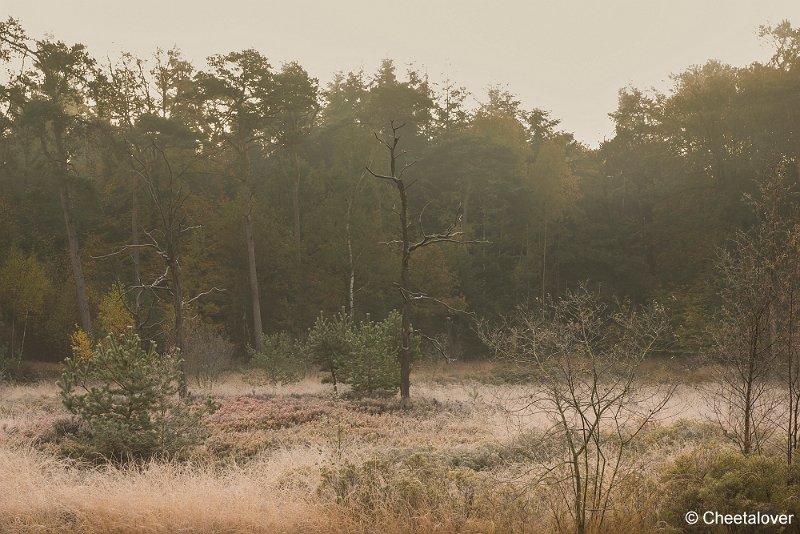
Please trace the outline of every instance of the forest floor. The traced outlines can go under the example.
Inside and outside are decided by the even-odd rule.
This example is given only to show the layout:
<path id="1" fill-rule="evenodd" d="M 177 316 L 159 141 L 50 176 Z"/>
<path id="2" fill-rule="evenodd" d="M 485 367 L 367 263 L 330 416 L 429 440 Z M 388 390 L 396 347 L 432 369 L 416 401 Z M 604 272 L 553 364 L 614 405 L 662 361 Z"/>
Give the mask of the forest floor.
<path id="1" fill-rule="evenodd" d="M 212 395 L 221 407 L 206 419 L 208 438 L 181 457 L 123 465 L 106 463 L 91 465 L 60 454 L 58 433 L 70 416 L 62 406 L 53 376 L 32 383 L 0 386 L 0 532 L 170 533 L 175 532 L 342 532 L 553 532 L 564 515 L 563 494 L 536 482 L 537 468 L 559 458 L 541 438 L 552 421 L 547 415 L 523 409 L 535 385 L 503 383 L 508 371 L 489 363 L 424 366 L 412 375 L 412 409 L 402 412 L 396 399 L 335 397 L 330 386 L 311 376 L 287 386 L 254 386 L 236 373 L 225 375 L 211 389 L 193 388 L 193 392 Z M 672 374 L 685 376 L 660 420 L 646 427 L 625 469 L 651 478 L 635 487 L 636 497 L 620 503 L 606 523 L 611 532 L 641 532 L 655 529 L 652 513 L 640 500 L 655 499 L 659 473 L 673 458 L 688 451 L 731 447 L 708 417 L 711 413 L 702 399 L 703 379 L 687 380 L 685 371 L 653 367 L 653 383 L 672 379 Z"/>

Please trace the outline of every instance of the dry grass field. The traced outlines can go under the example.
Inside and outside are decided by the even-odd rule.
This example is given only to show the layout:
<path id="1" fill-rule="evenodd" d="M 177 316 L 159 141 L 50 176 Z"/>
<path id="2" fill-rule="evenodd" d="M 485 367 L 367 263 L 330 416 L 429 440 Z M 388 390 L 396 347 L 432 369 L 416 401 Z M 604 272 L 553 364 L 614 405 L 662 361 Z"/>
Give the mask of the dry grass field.
<path id="1" fill-rule="evenodd" d="M 407 532 L 526 533 L 557 531 L 567 516 L 558 487 L 535 483 L 537 461 L 558 453 L 536 439 L 548 424 L 547 416 L 515 411 L 532 386 L 500 384 L 487 379 L 498 372 L 493 364 L 461 364 L 421 368 L 414 374 L 413 408 L 403 413 L 395 399 L 334 398 L 330 387 L 312 376 L 289 386 L 253 386 L 234 372 L 210 389 L 220 408 L 206 418 L 209 437 L 179 457 L 124 464 L 79 461 L 64 455 L 63 429 L 70 425 L 52 378 L 31 384 L 3 385 L 0 394 L 0 533 L 251 533 L 403 533 Z M 662 491 L 658 486 L 660 473 L 677 455 L 726 446 L 721 435 L 706 421 L 693 384 L 679 388 L 662 421 L 647 428 L 630 466 L 633 475 L 624 485 L 603 530 L 610 532 L 656 532 Z"/>

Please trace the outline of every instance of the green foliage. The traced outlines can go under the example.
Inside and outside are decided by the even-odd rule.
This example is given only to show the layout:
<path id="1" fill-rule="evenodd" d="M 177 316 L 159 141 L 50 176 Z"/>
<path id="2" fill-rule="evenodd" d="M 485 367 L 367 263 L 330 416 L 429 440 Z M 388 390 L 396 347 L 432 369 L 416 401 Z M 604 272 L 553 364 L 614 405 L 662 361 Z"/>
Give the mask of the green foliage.
<path id="1" fill-rule="evenodd" d="M 305 352 L 303 344 L 292 338 L 286 331 L 274 334 L 262 336 L 263 352 L 258 352 L 248 345 L 247 350 L 251 360 L 251 365 L 258 370 L 262 371 L 266 377 L 267 381 L 273 384 L 286 384 L 298 381 L 305 375 Z M 251 380 L 259 381 L 257 377 L 249 376 Z"/>
<path id="2" fill-rule="evenodd" d="M 308 334 L 308 349 L 312 362 L 320 366 L 322 370 L 329 373 L 335 390 L 339 381 L 343 378 L 344 373 L 342 369 L 352 350 L 351 343 L 353 325 L 349 316 L 342 311 L 330 319 L 321 314 L 317 319 Z"/>
<path id="3" fill-rule="evenodd" d="M 346 381 L 351 385 L 353 392 L 370 394 L 381 391 L 396 391 L 400 384 L 400 373 L 398 355 L 401 342 L 401 317 L 397 311 L 392 311 L 389 316 L 383 322 L 375 322 L 369 321 L 362 323 L 351 333 L 351 353 L 345 363 L 345 369 Z"/>
<path id="4" fill-rule="evenodd" d="M 41 265 L 35 256 L 27 256 L 13 247 L 0 268 L 0 296 L 15 316 L 21 317 L 27 314 L 41 311 L 44 303 L 44 297 L 50 287 L 50 282 Z"/>
<path id="5" fill-rule="evenodd" d="M 800 502 L 798 488 L 789 482 L 791 472 L 796 471 L 797 467 L 788 468 L 781 460 L 758 455 L 746 456 L 732 452 L 717 455 L 701 452 L 679 456 L 663 474 L 665 500 L 667 504 L 662 519 L 673 526 L 685 525 L 683 517 L 687 510 L 703 511 L 714 510 L 723 513 L 759 512 L 766 513 L 798 513 Z"/>
<path id="6" fill-rule="evenodd" d="M 333 384 L 342 383 L 350 384 L 354 393 L 361 394 L 372 394 L 382 392 L 395 392 L 399 387 L 400 374 L 398 356 L 401 343 L 402 316 L 396 311 L 392 311 L 385 320 L 377 322 L 368 319 L 361 323 L 354 323 L 343 311 L 330 319 L 320 315 L 308 336 L 308 346 L 312 361 L 331 374 Z M 419 355 L 419 340 L 417 336 L 412 336 L 412 355 Z"/>
<path id="7" fill-rule="evenodd" d="M 19 372 L 21 361 L 21 353 L 10 350 L 7 346 L 0 346 L 0 380 L 14 378 Z"/>
<path id="8" fill-rule="evenodd" d="M 29 316 L 41 313 L 44 308 L 45 297 L 50 290 L 51 283 L 43 267 L 34 255 L 27 256 L 17 249 L 13 247 L 0 267 L 0 326 L 3 319 L 7 318 L 10 324 L 9 349 L 9 356 L 3 358 L 7 361 L 6 369 L 11 370 L 10 363 L 14 360 L 19 361 L 23 352 Z"/>
<path id="9" fill-rule="evenodd" d="M 173 353 L 159 354 L 153 342 L 145 350 L 138 335 L 111 335 L 96 346 L 90 358 L 67 358 L 59 384 L 63 406 L 87 425 L 88 431 L 78 437 L 92 454 L 119 460 L 149 457 L 160 454 L 173 454 L 193 444 L 203 436 L 204 430 L 201 418 L 212 406 L 200 407 L 187 406 L 177 398 L 180 374 L 179 367 L 180 361 Z"/>

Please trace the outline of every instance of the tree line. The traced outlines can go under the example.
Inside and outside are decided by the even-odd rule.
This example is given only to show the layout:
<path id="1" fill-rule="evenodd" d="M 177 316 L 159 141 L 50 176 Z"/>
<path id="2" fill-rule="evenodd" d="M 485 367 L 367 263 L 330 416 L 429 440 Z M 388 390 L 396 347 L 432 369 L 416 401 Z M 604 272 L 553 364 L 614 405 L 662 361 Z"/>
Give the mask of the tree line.
<path id="1" fill-rule="evenodd" d="M 601 291 L 641 302 L 655 298 L 664 301 L 680 334 L 679 351 L 691 352 L 710 343 L 707 312 L 722 304 L 713 284 L 718 247 L 757 222 L 742 195 L 759 195 L 758 181 L 780 166 L 789 182 L 797 183 L 800 165 L 800 33 L 787 22 L 761 31 L 775 45 L 772 60 L 738 68 L 713 61 L 678 73 L 668 93 L 624 88 L 614 113 L 615 135 L 595 149 L 581 145 L 546 110 L 525 108 L 514 94 L 496 87 L 477 97 L 453 81 L 435 82 L 414 69 L 402 73 L 387 59 L 373 72 L 338 73 L 324 88 L 296 62 L 274 65 L 258 50 L 243 50 L 210 56 L 204 65 L 193 65 L 176 50 L 157 50 L 149 59 L 126 54 L 111 59 L 94 57 L 84 45 L 28 36 L 16 20 L 0 23 L 0 59 L 7 73 L 0 85 L 0 342 L 8 353 L 55 360 L 67 354 L 74 326 L 97 338 L 108 332 L 121 305 L 133 319 L 136 334 L 168 346 L 184 347 L 188 319 L 214 324 L 243 351 L 248 344 L 260 350 L 264 333 L 307 331 L 322 313 L 382 319 L 413 300 L 413 328 L 431 338 L 442 334 L 451 350 L 473 356 L 484 350 L 469 325 L 471 314 L 492 319 L 511 312 L 518 304 L 545 300 L 587 280 Z M 444 242 L 405 252 L 428 236 Z M 380 177 L 401 178 L 405 196 Z"/>

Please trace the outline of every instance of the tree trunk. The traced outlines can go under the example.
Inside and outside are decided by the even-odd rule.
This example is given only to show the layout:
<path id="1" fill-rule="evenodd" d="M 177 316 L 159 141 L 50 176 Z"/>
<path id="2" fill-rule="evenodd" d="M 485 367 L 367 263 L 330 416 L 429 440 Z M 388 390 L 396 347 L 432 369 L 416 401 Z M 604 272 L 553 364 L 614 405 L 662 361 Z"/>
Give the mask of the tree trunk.
<path id="1" fill-rule="evenodd" d="M 296 257 L 299 264 L 301 257 L 301 246 L 300 223 L 300 198 L 299 194 L 300 188 L 300 175 L 299 160 L 296 151 L 292 150 L 292 154 L 294 175 L 293 192 L 293 211 L 294 233 L 296 252 Z"/>
<path id="2" fill-rule="evenodd" d="M 53 139 L 55 146 L 55 155 L 54 168 L 55 174 L 60 180 L 59 194 L 68 242 L 69 253 L 73 274 L 82 329 L 91 337 L 93 333 L 91 318 L 86 290 L 86 286 L 81 263 L 79 245 L 72 215 L 72 210 L 68 180 L 68 156 L 64 142 L 64 126 L 54 125 Z M 50 151 L 43 136 L 40 140 L 43 149 L 46 154 Z"/>
<path id="3" fill-rule="evenodd" d="M 469 206 L 470 196 L 471 190 L 469 182 L 465 188 L 462 206 L 462 230 L 466 235 L 467 231 L 469 220 Z"/>
<path id="4" fill-rule="evenodd" d="M 141 310 L 141 300 L 142 290 L 138 288 L 142 287 L 141 272 L 141 263 L 139 246 L 141 242 L 139 230 L 139 178 L 138 173 L 132 172 L 131 220 L 131 234 L 133 246 L 131 250 L 134 273 L 134 283 L 137 289 L 135 295 L 135 299 L 133 311 L 136 333 L 142 336 Z"/>
<path id="5" fill-rule="evenodd" d="M 176 258 L 170 256 L 169 263 L 170 274 L 172 279 L 172 286 L 175 321 L 175 346 L 182 354 L 185 349 L 183 300 L 182 291 L 182 283 L 180 273 L 180 268 Z M 188 391 L 185 362 L 181 358 L 180 369 L 180 374 L 179 393 L 181 397 L 187 397 Z"/>
<path id="6" fill-rule="evenodd" d="M 174 259 L 170 259 L 169 264 L 172 281 L 173 300 L 175 320 L 175 346 L 182 351 L 185 349 L 185 343 L 183 323 L 183 308 L 182 283 L 180 275 L 178 262 Z"/>
<path id="7" fill-rule="evenodd" d="M 237 148 L 240 158 L 239 178 L 244 187 L 243 191 L 247 197 L 243 197 L 244 211 L 244 221 L 248 259 L 248 271 L 253 328 L 253 346 L 257 352 L 263 352 L 263 326 L 260 299 L 260 292 L 258 278 L 252 217 L 254 194 L 251 178 L 251 166 L 249 148 L 246 142 L 240 139 Z"/>
<path id="8" fill-rule="evenodd" d="M 16 352 L 15 348 L 16 342 L 16 302 L 12 310 L 11 319 L 11 331 L 10 346 L 9 348 L 10 352 L 9 356 L 10 356 L 12 360 L 15 356 Z"/>
<path id="9" fill-rule="evenodd" d="M 18 352 L 20 360 L 23 355 L 26 336 L 27 328 L 27 321 L 30 312 L 26 311 L 23 321 L 23 327 L 22 336 L 19 347 Z M 14 356 L 12 353 L 12 357 Z"/>
<path id="10" fill-rule="evenodd" d="M 544 212 L 544 226 L 543 233 L 542 256 L 542 265 L 541 294 L 542 302 L 544 303 L 546 296 L 546 264 L 547 242 L 548 219 L 547 214 L 547 207 L 545 203 Z"/>
<path id="11" fill-rule="evenodd" d="M 410 405 L 410 379 L 411 357 L 411 348 L 410 344 L 411 336 L 411 325 L 410 321 L 411 307 L 411 303 L 406 299 L 403 304 L 402 309 L 402 344 L 400 354 L 400 383 L 401 405 L 402 409 L 407 409 Z"/>
<path id="12" fill-rule="evenodd" d="M 72 268 L 81 323 L 82 328 L 89 336 L 93 335 L 92 323 L 86 291 L 86 286 L 81 264 L 79 246 L 72 216 L 68 185 L 65 178 L 62 178 L 62 182 L 60 188 L 60 201 L 62 209 L 68 241 L 69 253 Z"/>
<path id="13" fill-rule="evenodd" d="M 346 224 L 346 235 L 348 254 L 349 277 L 348 284 L 348 309 L 351 320 L 354 318 L 354 296 L 355 274 L 355 270 L 352 246 L 351 226 L 352 196 L 348 201 Z"/>
<path id="14" fill-rule="evenodd" d="M 752 435 L 754 431 L 752 423 L 754 418 L 753 409 L 753 391 L 755 370 L 755 366 L 758 350 L 758 346 L 760 330 L 757 323 L 752 337 L 746 374 L 744 397 L 744 415 L 743 420 L 744 426 L 743 431 L 742 450 L 743 454 L 748 455 L 752 452 L 753 445 L 752 440 Z"/>
<path id="15" fill-rule="evenodd" d="M 789 420 L 787 436 L 787 464 L 791 467 L 796 441 L 797 431 L 796 406 L 794 405 L 795 387 L 796 386 L 795 377 L 793 346 L 793 316 L 794 300 L 792 287 L 789 297 L 789 315 L 788 319 L 787 348 L 788 378 L 788 396 L 789 406 L 788 410 Z"/>
<path id="16" fill-rule="evenodd" d="M 582 476 L 580 469 L 579 456 L 577 453 L 573 453 L 572 461 L 574 472 L 573 474 L 575 495 L 574 502 L 574 509 L 576 525 L 576 534 L 585 534 L 585 515 L 584 504 L 582 500 L 583 493 Z"/>
<path id="17" fill-rule="evenodd" d="M 789 420 L 787 436 L 787 463 L 791 466 L 793 461 L 794 453 L 798 445 L 798 427 L 800 412 L 797 402 L 800 396 L 797 391 L 798 387 L 798 370 L 795 364 L 794 331 L 795 311 L 795 284 L 797 267 L 795 267 L 793 275 L 789 282 L 789 311 L 787 321 L 787 341 L 788 383 L 789 407 Z"/>
<path id="18" fill-rule="evenodd" d="M 251 303 L 252 307 L 254 347 L 257 352 L 263 352 L 263 327 L 261 314 L 260 295 L 256 263 L 255 248 L 252 224 L 251 208 L 249 205 L 245 220 L 245 227 L 247 246 Z"/>
<path id="19" fill-rule="evenodd" d="M 408 408 L 410 401 L 410 379 L 411 353 L 411 321 L 412 303 L 406 292 L 410 290 L 410 283 L 409 264 L 411 255 L 407 216 L 408 203 L 406 189 L 402 181 L 398 181 L 397 186 L 401 200 L 401 208 L 400 215 L 402 231 L 403 253 L 400 277 L 401 291 L 403 302 L 401 310 L 402 322 L 402 334 L 400 355 L 400 383 L 401 405 L 404 409 Z M 394 154 L 392 154 L 392 176 L 395 176 L 395 161 Z"/>

